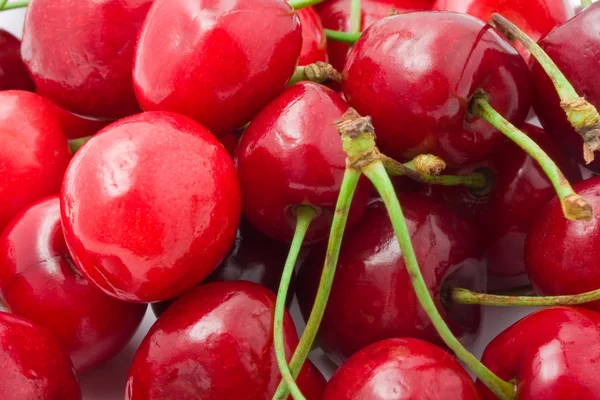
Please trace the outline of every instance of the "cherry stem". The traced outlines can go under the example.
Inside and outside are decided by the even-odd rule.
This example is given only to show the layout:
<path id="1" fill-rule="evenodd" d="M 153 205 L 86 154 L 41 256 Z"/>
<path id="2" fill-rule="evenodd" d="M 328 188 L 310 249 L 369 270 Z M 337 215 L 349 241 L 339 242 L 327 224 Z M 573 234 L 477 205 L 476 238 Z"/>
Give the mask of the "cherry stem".
<path id="1" fill-rule="evenodd" d="M 284 342 L 283 323 L 286 307 L 286 301 L 288 294 L 290 284 L 301 247 L 308 229 L 317 211 L 312 206 L 302 205 L 296 208 L 297 222 L 294 235 L 284 267 L 277 296 L 274 320 L 274 326 L 273 335 L 275 352 L 279 368 L 282 374 L 283 380 L 286 384 L 295 400 L 306 400 L 298 387 L 295 383 L 295 379 L 288 368 Z"/>
<path id="2" fill-rule="evenodd" d="M 555 189 L 559 198 L 565 217 L 570 220 L 591 220 L 593 216 L 591 205 L 580 196 L 575 193 L 569 183 L 553 160 L 531 139 L 499 114 L 488 102 L 486 93 L 482 92 L 475 94 L 471 100 L 470 112 L 474 115 L 482 118 L 508 137 L 538 162 L 551 182 Z"/>
<path id="3" fill-rule="evenodd" d="M 600 289 L 595 290 L 573 295 L 549 296 L 516 296 L 498 295 L 474 292 L 463 288 L 453 288 L 451 294 L 451 298 L 453 302 L 461 304 L 470 304 L 479 305 L 508 307 L 513 306 L 523 306 L 525 307 L 542 306 L 577 305 L 600 300 Z"/>
<path id="4" fill-rule="evenodd" d="M 600 150 L 600 115 L 595 107 L 578 94 L 574 88 L 554 62 L 538 44 L 528 36 L 509 20 L 494 12 L 492 16 L 492 22 L 502 32 L 507 36 L 512 36 L 519 40 L 530 52 L 538 62 L 552 81 L 556 89 L 561 101 L 560 105 L 565 112 L 569 121 L 574 128 L 581 136 L 584 142 L 583 150 L 584 160 L 589 164 L 594 158 L 594 151 Z"/>
<path id="5" fill-rule="evenodd" d="M 324 29 L 327 39 L 342 42 L 349 44 L 354 44 L 360 37 L 361 33 L 350 33 L 333 30 L 328 29 Z"/>
<path id="6" fill-rule="evenodd" d="M 295 11 L 312 6 L 320 3 L 325 0 L 289 0 L 288 3 Z"/>
<path id="7" fill-rule="evenodd" d="M 68 144 L 71 150 L 72 154 L 74 154 L 88 141 L 93 137 L 91 136 L 87 136 L 80 138 L 76 139 L 72 139 L 68 141 Z"/>
<path id="8" fill-rule="evenodd" d="M 361 0 L 351 0 L 350 19 L 350 33 L 360 33 L 361 29 Z"/>
<path id="9" fill-rule="evenodd" d="M 592 0 L 581 0 L 581 5 L 583 9 L 584 9 L 592 4 Z"/>
<path id="10" fill-rule="evenodd" d="M 310 81 L 318 83 L 324 83 L 331 80 L 336 82 L 341 83 L 342 79 L 341 73 L 335 69 L 332 65 L 324 62 L 318 61 L 318 62 L 306 65 L 307 66 L 298 66 L 288 84 L 289 86 L 300 81 Z"/>
<path id="11" fill-rule="evenodd" d="M 1 12 L 4 8 L 8 0 L 0 0 L 0 10 Z"/>
<path id="12" fill-rule="evenodd" d="M 8 4 L 6 4 L 7 2 L 8 1 L 4 0 L 2 2 L 2 7 L 0 7 L 0 11 L 4 11 L 14 9 L 23 8 L 28 6 L 30 2 L 29 1 L 29 0 L 20 1 L 16 1 Z"/>

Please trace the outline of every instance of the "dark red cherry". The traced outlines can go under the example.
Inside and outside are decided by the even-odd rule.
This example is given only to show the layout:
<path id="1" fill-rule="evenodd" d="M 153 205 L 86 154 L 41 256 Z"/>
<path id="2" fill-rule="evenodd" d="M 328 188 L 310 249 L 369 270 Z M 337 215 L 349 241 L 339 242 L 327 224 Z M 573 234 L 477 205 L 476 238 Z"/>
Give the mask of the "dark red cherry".
<path id="1" fill-rule="evenodd" d="M 174 111 L 189 116 L 202 124 L 218 136 L 245 124 L 283 90 L 293 73 L 301 51 L 302 37 L 299 19 L 287 2 L 279 0 L 156 0 L 145 22 L 137 47 L 133 73 L 136 95 L 144 110 Z"/>
<path id="2" fill-rule="evenodd" d="M 327 62 L 327 41 L 321 19 L 318 13 L 311 7 L 308 7 L 303 9 L 299 9 L 297 13 L 300 20 L 302 29 L 302 47 L 299 61 L 299 65 L 307 65 L 318 61 Z"/>
<path id="3" fill-rule="evenodd" d="M 126 400 L 221 400 L 225 399 L 248 400 L 271 400 L 281 379 L 273 347 L 273 311 L 275 307 L 275 296 L 267 289 L 252 282 L 217 282 L 202 285 L 179 299 L 161 316 L 151 329 L 135 355 L 128 377 Z M 307 400 L 320 400 L 326 381 L 311 363 L 307 362 L 299 375 L 298 383 Z M 298 341 L 292 318 L 287 313 L 284 320 L 284 336 L 286 351 L 289 359 Z"/>
<path id="4" fill-rule="evenodd" d="M 2 367 L 0 371 L 0 391 L 3 400 L 80 400 L 82 396 L 71 361 L 55 338 L 46 330 L 20 317 L 0 312 L 0 360 Z"/>
<path id="5" fill-rule="evenodd" d="M 577 92 L 596 107 L 600 108 L 600 81 L 596 77 L 594 70 L 600 57 L 600 3 L 595 3 L 588 7 L 564 24 L 556 28 L 539 41 L 540 45 L 561 70 Z M 543 126 L 552 137 L 560 143 L 566 153 L 583 165 L 583 142 L 580 135 L 573 129 L 560 105 L 560 100 L 552 83 L 538 63 L 534 63 L 532 67 L 532 80 L 535 86 L 533 106 Z M 600 173 L 600 157 L 585 167 Z"/>
<path id="6" fill-rule="evenodd" d="M 20 51 L 21 43 L 18 38 L 6 31 L 0 28 L 0 91 L 7 90 L 17 90 L 34 91 L 35 87 L 22 60 Z"/>
<path id="7" fill-rule="evenodd" d="M 76 270 L 65 243 L 60 222 L 59 196 L 54 196 L 35 203 L 13 219 L 0 238 L 0 292 L 4 305 L 12 312 L 44 327 L 56 337 L 70 357 L 78 371 L 90 369 L 113 357 L 124 348 L 136 331 L 146 311 L 147 306 L 117 301 L 101 292 Z"/>
<path id="8" fill-rule="evenodd" d="M 504 136 L 483 119 L 469 117 L 469 99 L 477 89 L 484 89 L 491 97 L 491 105 L 507 119 L 518 126 L 524 122 L 530 107 L 529 70 L 520 55 L 491 27 L 471 16 L 447 12 L 416 12 L 393 16 L 379 21 L 366 30 L 350 52 L 344 72 L 344 92 L 348 103 L 363 115 L 370 115 L 373 119 L 379 148 L 386 154 L 397 159 L 408 160 L 421 153 L 431 153 L 444 159 L 450 166 L 467 165 L 484 159 L 504 141 Z"/>
<path id="9" fill-rule="evenodd" d="M 482 362 L 501 378 L 515 382 L 518 400 L 554 400 L 575 399 L 600 400 L 600 381 L 598 377 L 600 373 L 600 314 L 593 311 L 571 307 L 555 307 L 541 310 L 524 318 L 507 329 L 490 342 L 484 351 Z M 498 399 L 479 381 L 477 384 L 484 398 L 489 400 Z"/>
<path id="10" fill-rule="evenodd" d="M 350 358 L 334 375 L 327 385 L 323 400 L 340 400 L 357 399 L 380 400 L 479 400 L 481 397 L 472 379 L 459 363 L 447 352 L 427 342 L 410 338 L 394 338 L 378 342 L 363 349 Z"/>
<path id="11" fill-rule="evenodd" d="M 323 350 L 335 361 L 340 363 L 361 349 L 380 340 L 397 337 L 413 337 L 439 344 L 443 344 L 426 314 L 420 306 L 415 294 L 396 238 L 383 203 L 379 200 L 371 203 L 363 217 L 353 230 L 346 233 L 340 252 L 338 266 L 330 297 L 319 333 L 319 342 Z M 480 319 L 480 307 L 452 304 L 445 296 L 452 287 L 469 287 L 476 291 L 485 288 L 485 266 L 482 258 L 479 234 L 474 227 L 443 202 L 421 194 L 400 194 L 399 198 L 407 221 L 416 255 L 428 287 L 443 316 L 457 336 L 464 341 L 470 340 L 478 331 Z M 297 295 L 304 317 L 310 312 L 324 261 L 324 245 L 312 250 L 300 269 L 297 281 Z"/>
<path id="12" fill-rule="evenodd" d="M 71 153 L 64 133 L 51 105 L 44 99 L 33 93 L 22 91 L 1 91 L 0 96 L 0 233 L 16 214 L 36 200 L 59 192 L 65 171 L 71 158 Z"/>
<path id="13" fill-rule="evenodd" d="M 86 116 L 113 118 L 123 117 L 138 112 L 139 108 L 134 94 L 131 75 L 134 48 L 140 29 L 153 0 L 108 0 L 100 1 L 36 0 L 29 5 L 25 20 L 22 49 L 23 58 L 37 87 L 38 93 L 69 111 Z"/>
<path id="14" fill-rule="evenodd" d="M 334 124 L 349 107 L 338 94 L 324 86 L 310 82 L 301 82 L 290 87 L 257 115 L 243 135 L 236 153 L 236 159 L 242 192 L 244 216 L 257 228 L 274 239 L 282 241 L 291 241 L 296 225 L 295 207 L 302 205 L 311 205 L 319 211 L 311 223 L 304 243 L 313 243 L 327 237 L 345 169 L 345 156 L 339 134 Z M 359 219 L 371 191 L 371 185 L 366 181 L 361 181 L 354 196 L 348 224 L 352 225 Z"/>
<path id="15" fill-rule="evenodd" d="M 198 284 L 214 270 L 226 255 L 235 237 L 240 215 L 240 195 L 236 172 L 232 161 L 224 148 L 210 132 L 187 117 L 172 113 L 150 112 L 123 119 L 107 127 L 93 137 L 77 152 L 66 173 L 61 198 L 61 212 L 66 241 L 77 266 L 84 275 L 104 291 L 117 299 L 136 302 L 163 301 L 177 296 Z"/>
<path id="16" fill-rule="evenodd" d="M 224 147 L 232 158 L 233 158 L 238 145 L 240 140 L 241 134 L 237 130 L 235 131 L 229 132 L 219 138 L 219 140 Z"/>

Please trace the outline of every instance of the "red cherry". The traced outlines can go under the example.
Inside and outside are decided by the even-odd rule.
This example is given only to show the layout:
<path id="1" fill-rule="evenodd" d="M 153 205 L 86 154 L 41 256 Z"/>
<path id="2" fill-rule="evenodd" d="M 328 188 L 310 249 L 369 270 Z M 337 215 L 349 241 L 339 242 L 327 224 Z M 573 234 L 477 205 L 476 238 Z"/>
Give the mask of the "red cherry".
<path id="1" fill-rule="evenodd" d="M 22 55 L 40 94 L 71 112 L 95 117 L 118 118 L 138 112 L 139 108 L 133 92 L 131 73 L 135 42 L 152 0 L 107 0 L 101 1 L 35 0 L 28 8 L 24 24 Z"/>
<path id="2" fill-rule="evenodd" d="M 17 90 L 34 91 L 35 87 L 22 60 L 20 51 L 21 43 L 18 38 L 6 31 L 0 28 L 0 91 L 7 90 Z"/>
<path id="3" fill-rule="evenodd" d="M 60 222 L 59 197 L 54 196 L 36 203 L 17 216 L 0 237 L 0 292 L 3 302 L 11 312 L 38 324 L 47 329 L 59 340 L 79 371 L 92 368 L 113 357 L 124 348 L 136 331 L 146 311 L 146 306 L 121 302 L 105 295 L 89 282 L 75 269 L 65 243 Z"/>
<path id="4" fill-rule="evenodd" d="M 48 104 L 53 108 L 55 115 L 61 126 L 65 135 L 69 139 L 75 139 L 94 135 L 96 133 L 106 126 L 115 121 L 112 120 L 100 119 L 96 119 L 80 116 L 69 112 L 57 106 L 48 100 Z"/>
<path id="5" fill-rule="evenodd" d="M 431 153 L 442 158 L 450 165 L 467 165 L 484 159 L 504 141 L 503 136 L 483 119 L 470 117 L 468 112 L 469 100 L 477 89 L 484 89 L 491 97 L 491 105 L 508 120 L 519 127 L 525 119 L 530 107 L 529 72 L 522 58 L 493 28 L 470 16 L 446 12 L 416 12 L 398 15 L 379 21 L 366 30 L 350 52 L 344 72 L 344 92 L 350 105 L 363 115 L 370 115 L 373 119 L 379 146 L 384 153 L 394 158 L 408 160 L 421 153 Z"/>
<path id="6" fill-rule="evenodd" d="M 384 339 L 404 336 L 417 338 L 443 345 L 431 322 L 419 304 L 411 284 L 398 243 L 382 201 L 375 201 L 369 205 L 363 217 L 353 230 L 346 233 L 340 252 L 337 271 L 319 334 L 319 342 L 324 351 L 335 361 L 339 363 L 368 345 Z M 446 292 L 453 287 L 469 287 L 483 289 L 485 282 L 485 271 L 477 231 L 444 203 L 422 194 L 404 194 L 399 195 L 408 224 L 414 248 L 427 284 L 442 314 L 456 335 L 463 341 L 468 341 L 478 332 L 481 308 L 454 304 L 446 300 Z M 325 251 L 322 246 L 312 250 L 299 272 L 297 283 L 299 302 L 305 318 L 310 312 L 322 269 Z"/>
<path id="7" fill-rule="evenodd" d="M 0 386 L 3 400 L 41 399 L 46 400 L 81 400 L 81 393 L 71 361 L 62 349 L 59 343 L 44 329 L 37 326 L 22 318 L 5 313 L 0 311 L 0 360 L 2 367 L 0 371 Z"/>
<path id="8" fill-rule="evenodd" d="M 241 134 L 237 131 L 232 131 L 220 137 L 219 140 L 224 147 L 233 159 L 236 150 L 239 143 Z"/>
<path id="9" fill-rule="evenodd" d="M 233 399 L 240 400 L 271 400 L 281 379 L 273 347 L 273 311 L 275 307 L 275 296 L 268 290 L 259 285 L 249 282 L 217 282 L 200 286 L 177 301 L 161 316 L 151 329 L 138 350 L 129 373 L 126 400 L 190 400 L 194 399 L 213 400 Z M 307 400 L 320 400 L 326 381 L 309 361 L 303 368 L 297 380 Z M 284 321 L 284 332 L 286 353 L 290 359 L 298 341 L 292 318 L 287 314 Z"/>
<path id="10" fill-rule="evenodd" d="M 66 138 L 49 102 L 35 94 L 23 91 L 2 91 L 0 95 L 0 233 L 16 214 L 33 202 L 43 197 L 58 193 L 71 155 Z"/>
<path id="11" fill-rule="evenodd" d="M 600 25 L 600 4 L 592 4 L 566 23 L 556 28 L 546 36 L 540 40 L 539 44 L 561 70 L 577 92 L 596 107 L 600 107 L 600 82 L 596 77 L 594 71 L 597 61 L 600 57 L 600 37 L 597 30 Z M 532 68 L 532 79 L 535 85 L 534 108 L 542 124 L 549 134 L 563 146 L 565 152 L 583 165 L 584 163 L 582 155 L 583 142 L 581 136 L 573 129 L 560 105 L 560 100 L 553 84 L 539 64 L 535 62 Z M 600 173 L 600 157 L 585 167 Z"/>
<path id="12" fill-rule="evenodd" d="M 283 90 L 293 73 L 301 50 L 302 36 L 299 20 L 288 3 L 280 0 L 156 0 L 143 27 L 136 51 L 133 74 L 137 98 L 145 110 L 173 111 L 192 117 L 218 136 L 245 124 Z"/>
<path id="13" fill-rule="evenodd" d="M 481 399 L 472 379 L 458 362 L 445 351 L 429 343 L 417 339 L 407 338 L 394 338 L 375 343 L 363 349 L 350 358 L 334 375 L 327 385 L 323 400 L 343 400 L 354 399 L 387 400 L 433 399 L 440 400 L 477 400 Z"/>
<path id="14" fill-rule="evenodd" d="M 84 275 L 108 294 L 118 299 L 136 302 L 161 301 L 175 297 L 205 279 L 224 258 L 234 239 L 240 215 L 240 195 L 236 172 L 230 157 L 220 143 L 204 128 L 188 118 L 176 114 L 155 112 L 136 115 L 114 123 L 97 134 L 77 152 L 67 171 L 62 191 L 61 212 L 66 241 L 77 266 Z"/>
<path id="15" fill-rule="evenodd" d="M 345 169 L 345 154 L 334 122 L 341 118 L 348 106 L 339 95 L 324 86 L 309 82 L 301 82 L 290 87 L 257 115 L 243 135 L 236 153 L 236 159 L 242 192 L 244 214 L 253 225 L 272 238 L 281 241 L 291 241 L 296 225 L 295 207 L 305 204 L 317 208 L 320 214 L 311 222 L 304 243 L 313 243 L 327 237 Z M 372 187 L 364 180 L 355 194 L 348 224 L 353 225 L 361 215 Z"/>
<path id="16" fill-rule="evenodd" d="M 600 357 L 600 314 L 585 309 L 565 307 L 555 307 L 542 310 L 528 316 L 507 329 L 495 338 L 486 348 L 483 355 L 482 362 L 503 379 L 516 381 L 517 400 L 554 400 L 575 399 L 600 400 L 600 365 L 597 361 Z M 486 400 L 498 399 L 479 381 L 477 386 Z"/>
<path id="17" fill-rule="evenodd" d="M 318 61 L 327 62 L 327 41 L 321 19 L 318 13 L 311 7 L 308 7 L 303 9 L 298 10 L 297 13 L 301 23 L 302 31 L 302 47 L 299 61 L 299 65 L 307 65 Z"/>

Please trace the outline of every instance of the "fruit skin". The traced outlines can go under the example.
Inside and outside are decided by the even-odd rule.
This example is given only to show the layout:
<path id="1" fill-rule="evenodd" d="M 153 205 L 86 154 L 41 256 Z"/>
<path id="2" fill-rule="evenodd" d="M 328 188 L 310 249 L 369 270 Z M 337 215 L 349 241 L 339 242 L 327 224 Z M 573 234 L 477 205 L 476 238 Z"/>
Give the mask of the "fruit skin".
<path id="1" fill-rule="evenodd" d="M 112 120 L 102 120 L 85 117 L 71 113 L 59 107 L 48 100 L 48 104 L 53 108 L 55 115 L 59 122 L 67 139 L 75 139 L 94 135 L 96 133 L 106 126 L 115 121 Z"/>
<path id="2" fill-rule="evenodd" d="M 410 338 L 394 338 L 378 342 L 363 349 L 350 358 L 334 375 L 327 385 L 323 400 L 343 400 L 354 399 L 389 400 L 477 400 L 481 398 L 472 379 L 459 363 L 447 352 L 427 342 Z"/>
<path id="3" fill-rule="evenodd" d="M 334 122 L 341 118 L 348 106 L 339 95 L 324 86 L 310 82 L 300 82 L 291 86 L 257 115 L 244 133 L 236 152 L 236 160 L 242 192 L 244 215 L 254 226 L 273 239 L 281 241 L 292 241 L 297 219 L 293 213 L 294 207 L 304 204 L 319 208 L 320 214 L 311 222 L 304 244 L 314 243 L 328 236 L 338 195 L 345 170 L 345 154 Z M 371 185 L 364 178 L 357 187 L 347 225 L 352 226 L 360 217 L 371 191 Z"/>
<path id="4" fill-rule="evenodd" d="M 65 243 L 60 222 L 59 196 L 53 196 L 35 203 L 14 218 L 0 238 L 0 294 L 4 304 L 12 313 L 28 319 L 45 328 L 58 339 L 79 372 L 90 369 L 113 357 L 125 347 L 136 331 L 144 316 L 147 306 L 117 301 L 101 292 L 75 269 Z"/>
<path id="5" fill-rule="evenodd" d="M 115 0 L 93 1 L 63 0 L 33 0 L 28 8 L 23 31 L 22 56 L 36 85 L 39 94 L 67 110 L 82 115 L 95 117 L 118 118 L 134 114 L 140 110 L 134 95 L 131 74 L 134 48 L 140 29 L 153 0 Z"/>
<path id="6" fill-rule="evenodd" d="M 600 314 L 593 311 L 571 307 L 554 307 L 541 310 L 527 316 L 501 333 L 489 343 L 483 354 L 482 362 L 502 378 L 507 380 L 516 379 L 518 400 L 549 400 L 580 399 L 593 400 L 600 399 L 600 382 L 597 378 L 600 373 L 600 365 L 597 360 L 600 356 Z M 484 399 L 498 399 L 480 382 L 476 382 Z"/>
<path id="7" fill-rule="evenodd" d="M 522 58 L 494 29 L 471 16 L 447 12 L 417 12 L 396 15 L 377 22 L 366 30 L 350 52 L 344 71 L 343 87 L 346 99 L 360 114 L 372 116 L 380 150 L 387 155 L 400 160 L 408 160 L 421 153 L 429 153 L 439 156 L 451 166 L 467 165 L 484 159 L 505 141 L 504 136 L 483 119 L 471 117 L 468 112 L 469 100 L 477 89 L 482 89 L 490 95 L 490 104 L 503 116 L 518 127 L 524 122 L 530 107 L 529 71 Z"/>
<path id="8" fill-rule="evenodd" d="M 555 63 L 573 86 L 577 93 L 598 108 L 600 108 L 600 84 L 594 72 L 600 52 L 600 4 L 592 4 L 566 23 L 556 28 L 538 42 L 539 44 Z M 533 103 L 534 109 L 540 121 L 548 133 L 559 142 L 569 156 L 596 173 L 600 172 L 600 157 L 596 157 L 595 161 L 587 165 L 583 159 L 583 142 L 580 135 L 572 128 L 560 106 L 560 100 L 552 83 L 538 63 L 532 65 L 532 80 L 535 89 Z"/>
<path id="9" fill-rule="evenodd" d="M 234 240 L 240 216 L 240 192 L 235 168 L 225 149 L 211 133 L 187 117 L 172 113 L 150 112 L 123 119 L 107 127 L 97 134 L 77 152 L 66 173 L 61 198 L 61 218 L 67 244 L 78 269 L 107 294 L 121 300 L 136 302 L 163 301 L 177 296 L 196 285 L 209 275 L 222 261 Z"/>
<path id="10" fill-rule="evenodd" d="M 302 47 L 299 61 L 299 65 L 307 65 L 318 61 L 327 62 L 327 40 L 321 20 L 318 13 L 311 7 L 308 7 L 303 9 L 298 10 L 297 14 L 300 20 L 302 29 Z"/>
<path id="11" fill-rule="evenodd" d="M 213 400 L 237 399 L 242 400 L 263 400 L 271 399 L 280 380 L 280 375 L 273 348 L 273 311 L 275 307 L 275 296 L 268 289 L 251 282 L 212 282 L 197 288 L 177 300 L 154 324 L 135 355 L 128 377 L 126 400 L 190 400 L 194 399 Z M 299 387 L 308 400 L 320 400 L 326 381 L 309 361 L 303 368 L 298 379 Z M 298 342 L 297 336 L 291 316 L 287 312 L 284 321 L 284 336 L 286 351 L 289 359 Z"/>
<path id="12" fill-rule="evenodd" d="M 67 141 L 59 122 L 54 114 L 53 109 L 46 100 L 33 93 L 22 91 L 1 91 L 0 96 L 0 233 L 16 214 L 36 200 L 59 192 L 64 174 L 71 157 Z"/>
<path id="13" fill-rule="evenodd" d="M 302 43 L 302 35 L 299 19 L 287 2 L 279 0 L 156 0 L 146 20 L 136 49 L 133 76 L 136 95 L 140 104 L 145 110 L 174 111 L 193 118 L 218 136 L 245 124 L 283 90 L 293 73 L 300 54 Z"/>
<path id="14" fill-rule="evenodd" d="M 341 249 L 335 278 L 319 334 L 320 346 L 330 358 L 339 364 L 366 346 L 381 340 L 396 337 L 413 337 L 444 346 L 429 319 L 419 304 L 411 284 L 399 246 L 383 203 L 379 200 L 370 204 L 361 220 L 352 231 L 346 233 Z M 400 192 L 399 197 L 406 218 L 414 248 L 427 285 L 442 315 L 459 339 L 469 342 L 478 331 L 480 320 L 480 307 L 453 304 L 446 299 L 447 290 L 453 287 L 464 287 L 481 292 L 485 287 L 485 272 L 478 231 L 445 203 L 421 194 Z M 312 250 L 299 272 L 297 282 L 297 293 L 300 306 L 305 318 L 309 315 L 317 288 L 324 260 L 325 249 L 323 245 Z"/>
<path id="15" fill-rule="evenodd" d="M 73 367 L 70 360 L 54 337 L 44 329 L 20 317 L 5 313 L 0 311 L 0 365 L 0 387 L 3 400 L 24 400 L 32 399 L 55 400 L 81 400 L 81 393 Z"/>
<path id="16" fill-rule="evenodd" d="M 6 31 L 0 28 L 0 91 L 9 90 L 17 90 L 34 91 L 35 87 L 22 60 L 20 51 L 21 43 L 18 38 Z"/>

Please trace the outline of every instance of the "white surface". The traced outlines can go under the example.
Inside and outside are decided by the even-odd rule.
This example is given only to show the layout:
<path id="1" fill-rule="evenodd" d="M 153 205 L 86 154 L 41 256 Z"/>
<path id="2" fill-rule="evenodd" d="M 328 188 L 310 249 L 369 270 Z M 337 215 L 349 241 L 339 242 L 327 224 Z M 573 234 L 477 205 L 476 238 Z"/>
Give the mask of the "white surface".
<path id="1" fill-rule="evenodd" d="M 80 377 L 85 400 L 114 400 L 124 398 L 125 382 L 130 363 L 139 344 L 155 319 L 149 308 L 146 316 L 140 329 L 126 349 L 114 359 L 100 368 L 90 372 Z M 469 348 L 476 356 L 480 356 L 486 344 L 500 332 L 513 323 L 534 310 L 533 308 L 498 308 L 484 307 L 482 328 L 480 336 Z M 0 27 L 20 37 L 24 14 L 24 10 L 12 10 L 0 13 Z M 323 355 L 319 349 L 311 353 L 311 358 L 326 376 L 330 376 L 336 367 Z M 292 310 L 292 314 L 300 331 L 304 326 L 295 301 Z M 579 0 L 570 0 L 574 5 L 579 4 Z"/>

